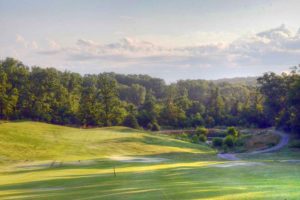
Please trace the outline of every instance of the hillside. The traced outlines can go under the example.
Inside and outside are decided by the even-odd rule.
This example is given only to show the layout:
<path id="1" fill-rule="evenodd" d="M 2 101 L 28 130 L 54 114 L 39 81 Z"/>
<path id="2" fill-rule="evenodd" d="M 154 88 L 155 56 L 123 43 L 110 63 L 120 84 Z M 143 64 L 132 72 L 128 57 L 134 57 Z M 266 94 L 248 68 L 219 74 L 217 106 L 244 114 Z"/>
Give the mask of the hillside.
<path id="1" fill-rule="evenodd" d="M 212 81 L 217 84 L 227 83 L 234 84 L 238 84 L 252 86 L 256 86 L 257 84 L 257 78 L 259 77 L 236 77 L 234 78 L 225 78 L 213 80 Z"/>
<path id="2" fill-rule="evenodd" d="M 289 156 L 289 149 L 285 149 L 281 154 L 268 154 L 257 156 L 248 156 L 238 161 L 228 161 L 218 158 L 215 151 L 205 146 L 198 144 L 193 144 L 146 132 L 122 127 L 87 129 L 72 128 L 35 122 L 11 122 L 0 124 L 0 199 L 34 199 L 49 200 L 116 199 L 225 199 L 297 199 L 300 194 L 300 174 L 298 160 L 291 160 L 300 156 L 296 153 L 293 158 Z"/>
<path id="3" fill-rule="evenodd" d="M 148 155 L 180 153 L 199 153 L 213 151 L 205 147 L 176 140 L 163 136 L 159 136 L 136 130 L 124 127 L 115 127 L 105 128 L 85 129 L 73 128 L 42 123 L 34 122 L 12 122 L 0 124 L 0 163 L 33 161 L 50 160 L 68 161 L 67 160 L 99 159 L 111 156 Z"/>

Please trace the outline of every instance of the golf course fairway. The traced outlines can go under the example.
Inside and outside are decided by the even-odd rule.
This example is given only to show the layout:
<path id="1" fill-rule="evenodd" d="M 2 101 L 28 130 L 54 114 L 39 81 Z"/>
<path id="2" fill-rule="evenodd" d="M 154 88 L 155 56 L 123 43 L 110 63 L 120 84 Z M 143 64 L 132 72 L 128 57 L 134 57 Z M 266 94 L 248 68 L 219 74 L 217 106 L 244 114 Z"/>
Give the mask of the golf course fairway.
<path id="1" fill-rule="evenodd" d="M 300 152 L 292 152 L 286 147 L 278 152 L 242 157 L 236 161 L 229 161 L 217 157 L 217 152 L 206 145 L 193 144 L 168 137 L 123 127 L 84 129 L 66 127 L 35 122 L 9 122 L 0 124 L 0 199 L 51 199 L 55 200 L 66 199 L 78 200 L 107 199 L 179 199 L 223 199 L 251 199 L 255 200 L 264 199 L 300 199 L 300 162 L 296 159 L 300 157 Z"/>

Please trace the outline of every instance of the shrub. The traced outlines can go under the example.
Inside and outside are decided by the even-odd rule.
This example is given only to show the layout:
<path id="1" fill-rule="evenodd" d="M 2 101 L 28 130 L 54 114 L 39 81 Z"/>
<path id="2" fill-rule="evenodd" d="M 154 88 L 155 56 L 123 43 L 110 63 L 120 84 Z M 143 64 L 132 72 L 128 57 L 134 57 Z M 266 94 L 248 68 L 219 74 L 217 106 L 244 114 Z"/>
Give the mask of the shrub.
<path id="1" fill-rule="evenodd" d="M 202 134 L 202 135 L 199 136 L 199 141 L 202 142 L 206 142 L 207 141 L 207 137 L 206 136 Z"/>
<path id="2" fill-rule="evenodd" d="M 227 133 L 228 135 L 232 135 L 234 137 L 238 137 L 239 135 L 239 134 L 238 130 L 234 127 L 228 127 L 227 129 Z"/>
<path id="3" fill-rule="evenodd" d="M 199 136 L 195 134 L 193 135 L 192 136 L 191 141 L 194 143 L 199 143 Z"/>
<path id="4" fill-rule="evenodd" d="M 212 142 L 213 146 L 216 147 L 221 147 L 223 143 L 223 139 L 221 138 L 214 138 Z"/>
<path id="5" fill-rule="evenodd" d="M 160 130 L 160 126 L 159 125 L 157 122 L 154 122 L 152 125 L 152 126 L 151 130 L 154 131 L 159 131 Z"/>
<path id="6" fill-rule="evenodd" d="M 234 146 L 234 139 L 232 135 L 227 135 L 229 136 L 226 136 L 223 142 L 224 145 L 228 147 L 229 147 L 229 148 Z"/>
<path id="7" fill-rule="evenodd" d="M 205 135 L 205 137 L 208 133 L 208 129 L 207 129 L 204 127 L 201 126 L 196 128 L 196 133 L 198 136 L 201 135 Z"/>
<path id="8" fill-rule="evenodd" d="M 177 138 L 178 138 L 185 141 L 190 141 L 189 135 L 187 133 L 183 133 L 183 134 L 177 136 Z"/>

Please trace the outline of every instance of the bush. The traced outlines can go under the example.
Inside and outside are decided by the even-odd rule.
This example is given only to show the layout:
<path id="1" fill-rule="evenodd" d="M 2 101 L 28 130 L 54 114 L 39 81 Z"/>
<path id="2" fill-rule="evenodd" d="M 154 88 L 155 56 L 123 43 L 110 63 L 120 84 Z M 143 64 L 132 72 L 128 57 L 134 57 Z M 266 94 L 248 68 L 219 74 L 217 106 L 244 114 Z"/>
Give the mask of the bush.
<path id="1" fill-rule="evenodd" d="M 190 141 L 190 138 L 188 134 L 186 133 L 182 133 L 184 134 L 181 134 L 177 136 L 176 137 L 176 138 L 186 141 Z"/>
<path id="2" fill-rule="evenodd" d="M 206 142 L 207 141 L 207 137 L 206 136 L 202 134 L 202 135 L 199 136 L 199 141 L 202 142 Z"/>
<path id="3" fill-rule="evenodd" d="M 157 122 L 154 122 L 152 125 L 152 126 L 151 130 L 154 131 L 159 131 L 160 130 L 160 126 L 159 125 Z"/>
<path id="4" fill-rule="evenodd" d="M 213 146 L 216 147 L 221 147 L 223 143 L 223 139 L 221 138 L 214 138 L 212 142 Z"/>
<path id="5" fill-rule="evenodd" d="M 238 130 L 234 127 L 228 127 L 227 129 L 227 133 L 228 135 L 232 135 L 234 137 L 238 137 L 239 135 L 239 134 Z"/>
<path id="6" fill-rule="evenodd" d="M 229 136 L 226 136 L 223 142 L 224 145 L 228 147 L 229 147 L 229 148 L 234 146 L 234 139 L 232 135 L 227 135 Z"/>
<path id="7" fill-rule="evenodd" d="M 196 128 L 196 133 L 198 136 L 201 135 L 205 135 L 205 137 L 208 133 L 208 129 L 207 129 L 204 127 L 201 126 Z"/>
<path id="8" fill-rule="evenodd" d="M 192 142 L 195 143 L 199 143 L 199 136 L 195 134 L 194 134 L 191 139 Z"/>

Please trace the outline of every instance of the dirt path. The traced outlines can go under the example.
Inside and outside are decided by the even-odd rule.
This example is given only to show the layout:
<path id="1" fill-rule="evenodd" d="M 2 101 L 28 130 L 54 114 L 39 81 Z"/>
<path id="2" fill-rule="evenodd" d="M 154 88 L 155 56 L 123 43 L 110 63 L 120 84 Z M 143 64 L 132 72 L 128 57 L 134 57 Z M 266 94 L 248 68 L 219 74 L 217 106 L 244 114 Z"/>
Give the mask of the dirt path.
<path id="1" fill-rule="evenodd" d="M 267 149 L 254 151 L 249 153 L 240 153 L 244 155 L 246 154 L 249 155 L 254 155 L 258 154 L 265 153 L 273 152 L 279 150 L 288 144 L 289 140 L 289 135 L 281 131 L 275 130 L 271 130 L 273 133 L 279 135 L 281 137 L 280 142 L 276 145 L 272 147 Z M 241 160 L 236 156 L 240 154 L 227 153 L 221 154 L 222 153 L 218 154 L 218 157 L 223 159 L 230 160 Z"/>

